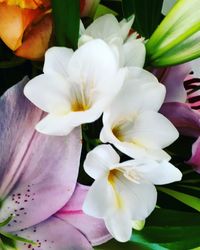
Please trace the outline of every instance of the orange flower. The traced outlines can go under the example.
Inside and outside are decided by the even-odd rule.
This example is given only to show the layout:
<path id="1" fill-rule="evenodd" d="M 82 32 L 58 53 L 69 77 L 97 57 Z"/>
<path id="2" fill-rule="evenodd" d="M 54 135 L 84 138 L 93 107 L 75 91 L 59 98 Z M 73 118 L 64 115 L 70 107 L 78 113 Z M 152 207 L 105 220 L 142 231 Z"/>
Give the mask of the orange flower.
<path id="1" fill-rule="evenodd" d="M 48 12 L 50 6 L 50 2 L 46 0 L 0 0 L 0 37 L 9 48 L 14 51 L 18 55 L 30 59 L 34 59 L 36 60 L 41 58 L 48 47 L 49 42 L 52 30 L 52 22 Z"/>
<path id="2" fill-rule="evenodd" d="M 50 45 L 51 38 L 52 32 L 52 24 L 50 0 L 0 0 L 0 37 L 7 46 L 18 56 L 33 60 L 39 60 L 43 58 L 45 52 Z M 90 14 L 98 4 L 99 0 L 80 0 L 81 15 L 85 16 Z"/>

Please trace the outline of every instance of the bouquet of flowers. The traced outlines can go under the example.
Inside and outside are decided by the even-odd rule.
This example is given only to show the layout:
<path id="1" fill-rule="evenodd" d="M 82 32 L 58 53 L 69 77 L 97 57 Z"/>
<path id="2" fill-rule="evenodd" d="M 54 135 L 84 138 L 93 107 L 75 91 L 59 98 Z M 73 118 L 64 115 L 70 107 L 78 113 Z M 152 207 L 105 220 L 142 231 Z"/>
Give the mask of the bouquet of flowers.
<path id="1" fill-rule="evenodd" d="M 134 249 L 143 250 L 179 250 L 200 249 L 200 138 L 200 25 L 200 9 L 199 0 L 72 0 L 0 0 L 0 87 L 1 91 L 0 106 L 0 250 L 92 250 L 130 250 Z"/>

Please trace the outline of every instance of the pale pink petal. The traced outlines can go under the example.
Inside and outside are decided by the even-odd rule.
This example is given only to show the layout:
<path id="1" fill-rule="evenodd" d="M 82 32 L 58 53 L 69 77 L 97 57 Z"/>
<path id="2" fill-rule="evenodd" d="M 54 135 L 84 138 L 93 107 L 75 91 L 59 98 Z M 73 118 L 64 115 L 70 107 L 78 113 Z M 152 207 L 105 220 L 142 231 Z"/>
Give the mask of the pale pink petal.
<path id="1" fill-rule="evenodd" d="M 187 163 L 193 166 L 196 172 L 197 171 L 199 174 L 200 172 L 200 136 L 194 144 L 193 143 L 192 150 L 192 154 L 191 158 L 187 161 Z"/>
<path id="2" fill-rule="evenodd" d="M 90 244 L 83 234 L 71 225 L 65 222 L 60 219 L 53 217 L 37 225 L 22 231 L 16 232 L 17 235 L 28 239 L 33 241 L 37 243 L 37 245 L 32 245 L 28 243 L 23 243 L 17 242 L 17 249 L 24 250 L 49 250 L 47 249 L 56 250 L 93 250 Z"/>
<path id="3" fill-rule="evenodd" d="M 166 88 L 166 93 L 165 102 L 185 102 L 187 97 L 185 89 L 183 84 L 184 80 L 191 70 L 190 64 L 186 63 L 188 64 L 183 64 L 176 66 L 165 68 L 156 69 L 152 70 L 152 73 L 154 73 L 160 82 L 164 84 Z"/>
<path id="4" fill-rule="evenodd" d="M 112 237 L 107 230 L 104 223 L 102 219 L 98 219 L 91 216 L 85 214 L 82 210 L 82 206 L 87 193 L 90 187 L 79 184 L 78 184 L 75 191 L 73 195 L 69 201 L 56 215 L 56 217 L 58 217 L 70 223 L 71 224 L 84 234 L 91 243 L 93 246 L 102 244 L 103 243 L 112 238 Z"/>
<path id="5" fill-rule="evenodd" d="M 13 231 L 34 225 L 46 219 L 64 206 L 71 196 L 74 190 L 76 184 L 78 173 L 81 148 L 80 129 L 78 128 L 71 133 L 68 137 L 53 137 L 40 134 L 34 128 L 43 115 L 41 111 L 31 104 L 23 95 L 23 87 L 27 79 L 8 90 L 0 100 L 1 109 L 0 114 L 1 119 L 0 124 L 1 131 L 0 136 L 0 146 L 1 150 L 0 165 L 0 196 L 4 201 L 1 209 L 0 220 L 7 218 L 11 213 L 17 215 L 6 228 L 7 231 Z"/>
<path id="6" fill-rule="evenodd" d="M 198 137 L 200 136 L 200 113 L 197 111 L 191 109 L 189 105 L 185 103 L 172 102 L 170 103 L 165 103 L 162 107 L 160 111 L 163 115 L 167 117 L 175 126 L 179 131 L 182 134 L 187 136 Z"/>

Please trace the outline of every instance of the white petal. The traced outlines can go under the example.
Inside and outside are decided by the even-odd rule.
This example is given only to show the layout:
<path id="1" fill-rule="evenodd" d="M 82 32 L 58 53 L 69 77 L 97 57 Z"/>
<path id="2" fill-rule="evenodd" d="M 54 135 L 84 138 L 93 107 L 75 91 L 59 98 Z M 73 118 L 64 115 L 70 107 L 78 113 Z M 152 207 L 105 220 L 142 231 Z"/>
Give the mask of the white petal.
<path id="1" fill-rule="evenodd" d="M 146 160 L 144 159 L 140 160 L 136 159 L 133 168 L 140 173 L 141 176 L 150 181 L 156 185 L 162 185 L 171 183 L 176 181 L 180 181 L 182 177 L 182 174 L 179 169 L 174 166 L 170 163 L 166 161 L 164 161 L 158 162 L 160 161 Z"/>
<path id="2" fill-rule="evenodd" d="M 104 219 L 105 221 L 106 226 L 111 235 L 118 241 L 123 242 L 130 240 L 132 232 L 132 222 L 129 216 L 125 211 L 120 211 L 118 210 L 113 213 L 109 215 Z"/>
<path id="3" fill-rule="evenodd" d="M 131 136 L 129 141 L 122 141 L 117 138 L 113 133 L 112 128 L 113 127 L 106 113 L 104 113 L 103 119 L 104 123 L 104 126 L 101 131 L 100 136 L 100 140 L 105 143 L 109 142 L 113 144 L 116 148 L 125 154 L 133 158 L 142 157 L 153 158 L 151 159 L 159 160 L 163 159 L 164 160 L 170 160 L 171 157 L 163 150 L 159 148 L 155 149 L 144 147 L 140 147 L 142 146 L 131 141 Z M 127 137 L 129 138 L 128 134 Z"/>
<path id="4" fill-rule="evenodd" d="M 125 66 L 130 66 L 141 67 L 141 69 L 144 65 L 145 60 L 146 52 L 144 44 L 141 41 L 135 40 L 131 41 L 127 41 L 123 46 L 123 51 L 125 59 Z"/>
<path id="5" fill-rule="evenodd" d="M 168 146 L 177 139 L 179 135 L 178 132 L 172 123 L 165 117 L 161 114 L 153 111 L 145 111 L 143 112 L 137 116 L 133 125 L 131 137 L 136 143 L 143 145 L 148 148 L 164 148 Z"/>
<path id="6" fill-rule="evenodd" d="M 46 53 L 45 54 L 45 61 L 43 70 L 45 74 L 58 74 L 63 76 L 64 77 L 68 77 L 67 72 L 67 66 L 72 55 L 73 55 L 73 51 L 74 50 L 63 47 L 53 47 L 49 49 L 48 49 Z"/>
<path id="7" fill-rule="evenodd" d="M 121 35 L 124 41 L 126 39 L 128 35 L 134 21 L 135 17 L 134 14 L 128 21 L 125 19 L 122 20 L 119 24 L 121 28 Z"/>
<path id="8" fill-rule="evenodd" d="M 86 35 L 82 35 L 79 39 L 78 42 L 78 47 L 80 47 L 86 43 L 94 39 L 90 36 Z"/>
<path id="9" fill-rule="evenodd" d="M 97 179 L 98 178 L 104 174 L 108 173 L 109 170 L 112 165 L 115 164 L 119 163 L 120 159 L 118 154 L 115 151 L 110 145 L 99 145 L 87 154 L 86 159 L 84 163 L 84 168 L 87 174 L 91 176 L 93 179 Z"/>
<path id="10" fill-rule="evenodd" d="M 68 65 L 68 73 L 73 80 L 78 84 L 83 85 L 83 84 L 88 85 L 92 88 L 97 92 L 106 92 L 111 89 L 114 85 L 113 78 L 118 70 L 118 63 L 115 56 L 112 51 L 110 47 L 104 42 L 102 40 L 96 39 L 97 40 L 92 40 L 88 42 L 75 51 Z"/>
<path id="11" fill-rule="evenodd" d="M 162 84 L 158 83 L 157 79 L 150 73 L 142 69 L 134 67 L 130 67 L 128 70 L 127 77 L 124 82 L 123 87 L 113 101 L 110 106 L 106 111 L 106 112 L 111 119 L 117 123 L 117 120 L 130 120 L 131 116 L 135 116 L 136 113 L 143 110 L 153 110 L 157 111 L 161 106 L 164 100 L 165 94 L 165 88 Z"/>
<path id="12" fill-rule="evenodd" d="M 130 213 L 130 218 L 133 220 L 143 220 L 147 217 L 148 217 L 155 207 L 157 198 L 157 192 L 154 186 L 149 182 L 145 180 L 141 180 L 138 184 L 131 181 L 130 181 L 122 175 L 121 176 L 116 183 L 116 192 L 120 193 L 120 195 L 123 199 L 124 209 Z"/>
<path id="13" fill-rule="evenodd" d="M 60 136 L 66 135 L 70 133 L 73 130 L 74 126 L 71 126 L 68 116 L 61 116 L 49 114 L 39 122 L 36 126 L 36 130 L 41 133 L 49 135 Z"/>
<path id="14" fill-rule="evenodd" d="M 122 152 L 127 155 L 133 158 L 137 158 L 141 157 L 148 158 L 156 160 L 168 160 L 168 162 L 171 158 L 169 154 L 167 154 L 164 150 L 157 148 L 159 149 L 154 149 L 141 147 L 141 146 L 136 144 L 127 142 L 122 142 L 118 141 L 112 144 Z"/>
<path id="15" fill-rule="evenodd" d="M 95 106 L 90 109 L 85 111 L 75 112 L 70 112 L 65 115 L 58 115 L 50 114 L 48 115 L 37 124 L 36 128 L 39 132 L 50 135 L 59 135 L 57 136 L 63 135 L 67 135 L 72 129 L 81 125 L 81 124 L 88 123 L 92 122 L 99 118 L 102 112 L 101 107 L 100 107 Z"/>
<path id="16" fill-rule="evenodd" d="M 99 38 L 104 40 L 107 42 L 109 42 L 112 38 L 117 36 L 117 37 L 121 35 L 121 31 L 120 26 L 116 18 L 111 14 L 107 14 L 105 15 L 100 17 L 93 21 L 91 25 L 90 24 L 86 30 L 85 34 L 90 36 L 94 38 Z"/>
<path id="17" fill-rule="evenodd" d="M 103 218 L 107 216 L 111 211 L 113 207 L 114 201 L 113 191 L 111 185 L 109 185 L 107 180 L 107 176 L 103 176 L 94 182 L 90 188 L 85 199 L 83 206 L 83 210 L 86 214 L 99 218 Z"/>
<path id="18" fill-rule="evenodd" d="M 29 81 L 27 85 L 25 86 L 24 91 L 25 96 L 38 107 L 46 112 L 50 112 L 56 114 L 61 114 L 66 113 L 68 112 L 70 108 L 70 104 L 68 100 L 68 93 L 69 89 L 67 81 L 63 80 L 65 79 L 58 75 L 51 75 L 51 76 L 43 74 L 36 77 Z"/>

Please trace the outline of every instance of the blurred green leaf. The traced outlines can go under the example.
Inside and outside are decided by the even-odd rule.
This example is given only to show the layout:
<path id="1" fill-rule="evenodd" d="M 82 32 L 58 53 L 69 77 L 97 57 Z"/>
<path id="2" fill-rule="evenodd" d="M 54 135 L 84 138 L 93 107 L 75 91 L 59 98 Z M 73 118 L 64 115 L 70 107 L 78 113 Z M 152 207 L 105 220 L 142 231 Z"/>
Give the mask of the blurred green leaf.
<path id="1" fill-rule="evenodd" d="M 199 213 L 200 211 L 200 199 L 191 195 L 190 195 L 180 192 L 167 188 L 163 187 L 157 187 L 158 190 L 167 194 L 180 201 L 190 207 L 198 211 Z"/>
<path id="2" fill-rule="evenodd" d="M 164 227 L 152 226 L 150 227 L 146 227 L 140 232 L 135 231 L 132 236 L 131 240 L 134 242 L 142 243 L 147 246 L 151 248 L 149 249 L 156 250 L 169 249 L 184 250 L 189 249 L 200 246 L 200 239 L 199 235 L 200 231 L 200 226 L 186 227 Z"/>
<path id="3" fill-rule="evenodd" d="M 54 24 L 55 28 L 56 40 L 56 45 L 59 46 L 64 46 L 69 47 L 75 49 L 77 48 L 78 39 L 79 35 L 80 15 L 80 5 L 79 0 L 52 0 L 52 8 Z"/>
<path id="4" fill-rule="evenodd" d="M 120 21 L 123 17 L 122 8 L 122 4 L 121 2 L 123 1 L 119 0 L 101 0 L 101 4 L 116 12 L 118 15 L 116 16 L 120 18 L 119 19 Z"/>
<path id="5" fill-rule="evenodd" d="M 163 1 L 164 0 L 150 0 L 152 1 L 146 0 L 122 0 L 122 3 L 124 15 L 127 18 L 133 14 L 134 12 L 135 16 L 135 21 L 133 27 L 136 31 L 146 38 L 149 38 L 156 28 L 160 22 L 162 18 L 161 12 Z"/>
<path id="6" fill-rule="evenodd" d="M 195 248 L 200 246 L 200 239 L 199 235 L 200 231 L 200 213 L 191 213 L 179 211 L 165 209 L 161 209 L 157 208 L 153 212 L 147 219 L 145 228 L 141 231 L 134 230 L 130 241 L 126 243 L 121 243 L 114 240 L 109 241 L 109 242 L 94 248 L 97 250 L 119 250 L 123 249 L 130 250 L 136 249 L 141 250 L 167 250 L 171 249 L 178 250 L 183 250 Z"/>
<path id="7" fill-rule="evenodd" d="M 150 248 L 145 246 L 142 244 L 131 242 L 122 243 L 118 242 L 114 239 L 106 243 L 99 246 L 94 247 L 95 250 L 120 250 L 124 249 L 125 250 L 150 250 Z"/>
<path id="8" fill-rule="evenodd" d="M 99 4 L 96 11 L 94 18 L 95 19 L 103 15 L 108 14 L 112 14 L 116 16 L 117 14 L 118 13 L 109 8 L 101 4 Z"/>
<path id="9" fill-rule="evenodd" d="M 23 64 L 24 62 L 25 64 L 26 59 L 21 58 L 19 57 L 15 57 L 14 55 L 14 57 L 7 61 L 0 61 L 0 69 L 4 69 L 13 68 Z"/>

